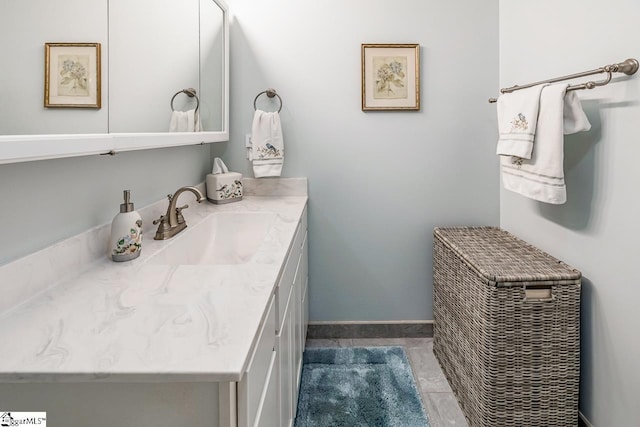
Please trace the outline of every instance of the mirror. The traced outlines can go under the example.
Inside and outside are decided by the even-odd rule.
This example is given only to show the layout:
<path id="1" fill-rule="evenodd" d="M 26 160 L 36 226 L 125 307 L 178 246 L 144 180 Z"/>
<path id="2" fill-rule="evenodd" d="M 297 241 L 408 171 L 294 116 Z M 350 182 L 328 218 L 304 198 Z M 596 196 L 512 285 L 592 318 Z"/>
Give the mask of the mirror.
<path id="1" fill-rule="evenodd" d="M 228 140 L 228 18 L 226 4 L 220 0 L 70 0 L 54 2 L 44 0 L 0 2 L 0 29 L 13 37 L 4 36 L 0 42 L 0 53 L 3 58 L 15 58 L 3 63 L 0 98 L 0 163 L 4 163 L 106 153 Z M 43 104 L 44 82 L 44 44 L 48 42 L 96 42 L 101 44 L 102 108 L 45 108 Z M 196 88 L 202 132 L 168 133 L 174 95 L 173 109 L 182 111 L 195 108 L 196 100 L 180 92 L 186 88 Z M 30 22 L 28 30 L 24 28 L 24 22 Z"/>

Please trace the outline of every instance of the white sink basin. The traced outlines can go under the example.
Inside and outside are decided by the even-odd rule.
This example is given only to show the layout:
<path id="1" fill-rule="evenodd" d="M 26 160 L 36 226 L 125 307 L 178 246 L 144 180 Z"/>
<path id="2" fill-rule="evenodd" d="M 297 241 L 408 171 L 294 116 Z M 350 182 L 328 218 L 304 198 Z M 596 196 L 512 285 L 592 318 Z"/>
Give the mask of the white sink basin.
<path id="1" fill-rule="evenodd" d="M 193 227 L 189 227 L 171 239 L 166 241 L 166 247 L 161 250 L 148 261 L 152 264 L 181 265 L 226 265 L 247 263 L 259 248 L 264 240 L 268 231 L 276 217 L 276 213 L 258 212 L 248 212 L 244 213 L 215 213 Z"/>

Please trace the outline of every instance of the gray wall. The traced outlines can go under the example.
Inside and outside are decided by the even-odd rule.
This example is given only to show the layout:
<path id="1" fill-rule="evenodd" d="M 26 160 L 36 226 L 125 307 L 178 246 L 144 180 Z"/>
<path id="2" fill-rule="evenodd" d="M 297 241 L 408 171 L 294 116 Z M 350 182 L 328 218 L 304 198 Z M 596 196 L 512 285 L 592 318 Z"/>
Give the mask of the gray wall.
<path id="1" fill-rule="evenodd" d="M 640 74 L 629 79 L 622 76 L 606 87 L 578 93 L 593 127 L 591 131 L 565 138 L 565 172 L 569 198 L 565 205 L 554 206 L 536 202 L 504 190 L 501 194 L 501 226 L 511 231 L 582 271 L 584 275 L 582 301 L 582 372 L 580 408 L 594 426 L 637 426 L 640 419 L 640 342 L 638 336 L 640 290 L 635 265 L 640 256 L 637 239 L 640 234 L 638 191 L 640 148 L 637 125 L 640 117 Z M 500 4 L 500 84 L 504 86 L 590 69 L 640 55 L 640 26 L 640 3 L 634 0 L 615 0 L 602 7 L 586 7 L 585 2 L 577 0 L 536 2 L 534 9 L 529 4 L 502 0 Z M 540 31 L 540 22 L 544 22 L 544 31 Z"/>
<path id="2" fill-rule="evenodd" d="M 230 0 L 231 24 L 231 140 L 223 156 L 230 168 L 252 176 L 244 151 L 244 135 L 251 130 L 254 97 L 267 87 L 274 87 L 283 98 L 282 119 L 286 153 L 283 176 L 309 176 L 310 282 L 311 320 L 404 320 L 432 319 L 432 228 L 437 225 L 498 224 L 498 167 L 494 151 L 496 135 L 495 109 L 486 100 L 497 91 L 498 41 L 498 1 L 370 0 L 349 1 L 331 0 L 320 2 L 289 0 L 262 2 L 251 0 Z M 361 112 L 360 43 L 420 43 L 421 51 L 422 110 L 418 112 Z"/>
<path id="3" fill-rule="evenodd" d="M 3 226 L 2 243 L 0 247 L 0 265 L 98 225 L 110 222 L 119 211 L 119 205 L 122 201 L 122 190 L 130 188 L 136 209 L 155 202 L 184 185 L 191 185 L 202 182 L 211 165 L 211 149 L 206 145 L 120 153 L 115 156 L 92 156 L 0 165 L 0 222 Z M 146 238 L 151 238 L 154 232 L 152 224 L 145 224 Z"/>

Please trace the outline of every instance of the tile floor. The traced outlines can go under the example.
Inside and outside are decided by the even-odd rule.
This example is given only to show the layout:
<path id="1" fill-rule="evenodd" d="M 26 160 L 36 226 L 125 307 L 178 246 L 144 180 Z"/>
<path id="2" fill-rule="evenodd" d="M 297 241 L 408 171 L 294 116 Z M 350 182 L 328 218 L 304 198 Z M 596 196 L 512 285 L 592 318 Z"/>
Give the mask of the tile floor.
<path id="1" fill-rule="evenodd" d="M 439 364 L 433 353 L 433 338 L 387 338 L 383 339 L 353 338 L 346 339 L 307 339 L 307 347 L 338 347 L 361 346 L 404 346 L 412 368 L 430 423 L 430 427 L 468 427 L 466 420 L 441 369 Z"/>

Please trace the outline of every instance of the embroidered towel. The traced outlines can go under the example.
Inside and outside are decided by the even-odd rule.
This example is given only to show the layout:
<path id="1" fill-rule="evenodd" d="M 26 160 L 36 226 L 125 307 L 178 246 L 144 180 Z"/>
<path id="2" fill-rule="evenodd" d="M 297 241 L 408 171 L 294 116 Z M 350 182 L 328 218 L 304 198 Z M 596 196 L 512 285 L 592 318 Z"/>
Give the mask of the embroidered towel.
<path id="1" fill-rule="evenodd" d="M 536 86 L 501 95 L 498 99 L 497 104 L 499 135 L 497 150 L 497 155 L 512 156 L 527 159 L 531 158 L 538 117 L 540 99 L 541 91 L 545 85 L 538 85 Z"/>
<path id="2" fill-rule="evenodd" d="M 171 115 L 169 132 L 198 132 L 202 130 L 200 122 L 199 112 L 195 110 L 181 111 L 173 111 Z"/>
<path id="3" fill-rule="evenodd" d="M 519 193 L 531 199 L 553 204 L 562 204 L 566 202 L 566 188 L 563 169 L 564 139 L 563 135 L 586 131 L 591 127 L 575 92 L 566 93 L 567 84 L 559 84 L 545 87 L 542 91 L 540 101 L 540 108 L 535 139 L 535 147 L 531 159 L 524 159 L 517 157 L 501 156 L 501 168 L 503 185 L 505 189 Z"/>
<path id="4" fill-rule="evenodd" d="M 252 148 L 251 157 L 253 161 L 253 169 L 255 178 L 268 177 L 275 177 L 281 175 L 284 156 L 284 146 L 280 118 L 278 112 L 267 112 L 260 110 L 256 110 L 254 116 L 252 126 Z"/>

